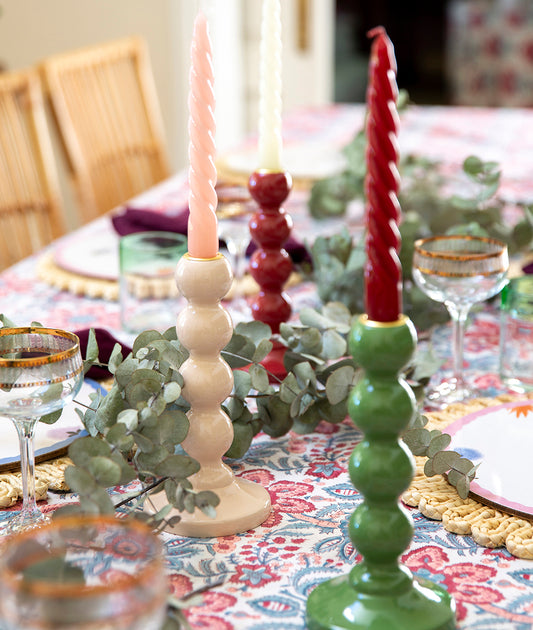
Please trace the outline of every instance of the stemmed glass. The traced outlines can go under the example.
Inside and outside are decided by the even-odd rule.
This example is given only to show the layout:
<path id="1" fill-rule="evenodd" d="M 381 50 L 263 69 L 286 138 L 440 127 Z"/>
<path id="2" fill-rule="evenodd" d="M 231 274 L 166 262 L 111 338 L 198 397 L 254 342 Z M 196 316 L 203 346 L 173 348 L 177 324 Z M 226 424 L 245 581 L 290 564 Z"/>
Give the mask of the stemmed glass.
<path id="1" fill-rule="evenodd" d="M 242 283 L 246 270 L 246 251 L 251 239 L 249 227 L 249 223 L 253 210 L 251 206 L 251 198 L 246 188 L 238 186 L 217 188 L 218 201 L 217 212 L 219 238 L 225 242 L 229 254 L 234 276 L 233 287 L 233 297 L 230 310 L 234 323 L 241 321 L 252 321 L 251 310 L 242 292 Z"/>
<path id="2" fill-rule="evenodd" d="M 426 401 L 429 406 L 440 408 L 452 403 L 474 397 L 476 392 L 468 388 L 464 379 L 463 364 L 463 349 L 465 322 L 473 304 L 489 299 L 498 293 L 504 287 L 509 263 L 507 246 L 496 239 L 462 235 L 438 236 L 417 240 L 414 245 L 413 268 L 413 278 L 419 288 L 433 300 L 444 303 L 451 317 L 453 325 L 452 336 L 453 376 L 426 394 Z"/>
<path id="3" fill-rule="evenodd" d="M 35 427 L 40 417 L 59 410 L 77 394 L 83 382 L 83 367 L 78 336 L 70 332 L 39 327 L 9 328 L 0 328 L 0 415 L 13 420 L 19 439 L 22 477 L 23 505 L 18 516 L 10 519 L 4 532 L 11 533 L 40 524 L 45 518 L 36 505 L 35 492 L 34 452 L 33 447 Z"/>
<path id="4" fill-rule="evenodd" d="M 165 619 L 168 593 L 168 581 L 165 571 L 162 543 L 144 523 L 131 519 L 119 519 L 109 516 L 71 516 L 54 519 L 51 523 L 12 536 L 4 547 L 0 559 L 0 617 L 3 630 L 34 630 L 47 628 L 57 630 L 160 630 Z"/>

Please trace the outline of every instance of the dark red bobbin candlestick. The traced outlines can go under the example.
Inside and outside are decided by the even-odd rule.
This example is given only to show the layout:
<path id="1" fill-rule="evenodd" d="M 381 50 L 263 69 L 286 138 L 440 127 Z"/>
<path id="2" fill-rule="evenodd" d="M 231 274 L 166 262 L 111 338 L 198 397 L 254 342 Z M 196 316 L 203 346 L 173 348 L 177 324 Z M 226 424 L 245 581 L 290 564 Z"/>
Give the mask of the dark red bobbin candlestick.
<path id="1" fill-rule="evenodd" d="M 290 319 L 292 311 L 290 297 L 282 290 L 293 269 L 292 259 L 283 246 L 290 236 L 293 223 L 291 218 L 281 206 L 288 196 L 292 187 L 292 179 L 289 173 L 260 170 L 253 173 L 249 180 L 248 187 L 251 195 L 259 207 L 249 222 L 251 236 L 258 247 L 251 257 L 249 271 L 261 289 L 251 304 L 253 318 L 269 325 L 273 334 L 279 333 L 280 324 Z M 279 376 L 284 376 L 283 357 L 284 349 L 281 344 L 275 344 L 272 352 L 263 363 L 268 370 Z"/>

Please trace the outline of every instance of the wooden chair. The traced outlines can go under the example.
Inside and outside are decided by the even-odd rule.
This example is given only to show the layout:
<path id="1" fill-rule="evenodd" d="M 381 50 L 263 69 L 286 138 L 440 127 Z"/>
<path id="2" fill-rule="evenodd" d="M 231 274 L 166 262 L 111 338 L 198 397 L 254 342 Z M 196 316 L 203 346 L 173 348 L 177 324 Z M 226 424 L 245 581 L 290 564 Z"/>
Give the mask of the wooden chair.
<path id="1" fill-rule="evenodd" d="M 38 72 L 34 70 L 0 73 L 0 270 L 37 251 L 65 232 L 65 223 L 53 151 L 46 119 L 42 90 Z"/>
<path id="2" fill-rule="evenodd" d="M 62 141 L 73 182 L 79 199 L 81 221 L 86 222 L 106 212 L 167 177 L 170 173 L 161 115 L 146 45 L 141 37 L 130 37 L 109 43 L 69 52 L 44 59 L 41 68 L 53 115 Z"/>

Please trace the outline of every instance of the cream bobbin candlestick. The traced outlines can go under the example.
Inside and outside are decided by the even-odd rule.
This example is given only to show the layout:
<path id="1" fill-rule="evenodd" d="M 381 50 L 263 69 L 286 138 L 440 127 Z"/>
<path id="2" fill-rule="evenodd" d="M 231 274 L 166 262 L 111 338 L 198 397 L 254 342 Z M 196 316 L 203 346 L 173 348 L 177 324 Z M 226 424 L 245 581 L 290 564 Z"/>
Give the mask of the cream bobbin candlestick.
<path id="1" fill-rule="evenodd" d="M 232 337 L 232 319 L 220 302 L 231 286 L 232 276 L 230 265 L 221 254 L 209 259 L 198 259 L 185 254 L 177 265 L 176 282 L 180 291 L 188 301 L 188 305 L 179 313 L 177 324 L 177 337 L 191 354 L 180 369 L 184 380 L 183 396 L 191 405 L 188 415 L 190 426 L 188 435 L 182 444 L 186 452 L 200 463 L 201 469 L 189 478 L 195 491 L 212 490 L 220 499 L 214 520 L 196 508 L 192 514 L 182 511 L 180 521 L 167 530 L 180 535 L 195 537 L 226 536 L 246 531 L 261 524 L 270 513 L 271 505 L 268 492 L 259 484 L 236 478 L 233 472 L 221 459 L 233 440 L 233 427 L 230 419 L 220 405 L 231 393 L 233 385 L 233 372 L 220 353 Z M 167 500 L 163 492 L 151 497 L 154 508 L 161 509 Z"/>

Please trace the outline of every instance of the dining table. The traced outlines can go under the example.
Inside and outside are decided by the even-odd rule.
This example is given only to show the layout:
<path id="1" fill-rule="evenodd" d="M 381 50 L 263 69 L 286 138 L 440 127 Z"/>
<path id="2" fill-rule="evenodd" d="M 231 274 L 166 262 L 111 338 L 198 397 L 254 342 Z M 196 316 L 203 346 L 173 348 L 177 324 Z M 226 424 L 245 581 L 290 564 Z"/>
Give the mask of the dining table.
<path id="1" fill-rule="evenodd" d="M 320 423 L 314 432 L 303 435 L 292 431 L 277 439 L 260 432 L 243 458 L 227 461 L 237 476 L 264 485 L 270 496 L 272 509 L 265 522 L 251 531 L 217 538 L 196 538 L 163 533 L 171 593 L 179 599 L 198 594 L 185 601 L 185 614 L 192 630 L 300 630 L 306 627 L 306 604 L 309 593 L 323 581 L 348 573 L 361 557 L 349 538 L 348 520 L 363 498 L 349 480 L 347 469 L 350 454 L 362 435 L 349 417 L 341 424 Z M 445 524 L 444 513 L 475 502 L 446 495 L 442 478 L 423 502 L 418 495 L 402 502 L 414 521 L 414 536 L 399 560 L 416 575 L 443 586 L 455 598 L 457 627 L 466 630 L 525 630 L 533 627 L 533 538 L 526 535 L 533 523 L 533 514 L 515 514 L 478 498 L 480 520 L 495 518 L 513 524 L 508 532 L 523 531 L 518 547 L 466 533 L 458 533 Z M 134 337 L 121 327 L 118 297 L 118 235 L 113 228 L 113 217 L 133 207 L 176 218 L 187 208 L 188 181 L 185 169 L 109 213 L 53 242 L 50 246 L 0 273 L 0 312 L 19 326 L 36 321 L 49 327 L 78 331 L 92 327 L 105 330 L 127 345 Z M 533 109 L 410 105 L 400 116 L 399 148 L 402 155 L 415 154 L 437 161 L 443 174 L 452 178 L 458 176 L 463 160 L 470 155 L 498 162 L 502 172 L 498 196 L 511 207 L 519 203 L 533 203 Z M 365 105 L 338 103 L 289 111 L 283 118 L 283 165 L 293 177 L 293 188 L 283 207 L 293 220 L 292 236 L 309 249 L 318 236 L 332 235 L 345 225 L 356 239 L 364 232 L 364 208 L 361 200 L 351 202 L 344 216 L 327 219 L 312 218 L 308 205 L 311 183 L 344 170 L 347 161 L 342 149 L 364 125 Z M 515 398 L 498 377 L 499 314 L 496 302 L 476 310 L 467 324 L 465 342 L 465 364 L 468 383 L 478 389 L 486 404 L 511 404 Z M 255 159 L 257 137 L 252 135 L 218 160 L 221 179 L 245 182 Z M 288 287 L 294 321 L 303 307 L 321 305 L 312 276 L 303 275 Z M 443 362 L 434 380 L 451 375 L 451 327 L 445 323 L 424 341 Z M 46 511 L 76 498 L 65 492 L 50 492 L 41 504 Z M 19 502 L 0 511 L 0 522 L 10 518 L 21 506 Z M 472 412 L 468 403 L 453 410 L 453 421 Z M 533 414 L 533 407 L 524 396 L 523 415 Z M 232 299 L 224 299 L 223 306 L 232 314 Z M 2 433 L 14 431 L 10 423 L 2 424 Z M 532 467 L 524 461 L 524 475 Z M 422 487 L 427 478 L 417 475 Z"/>

